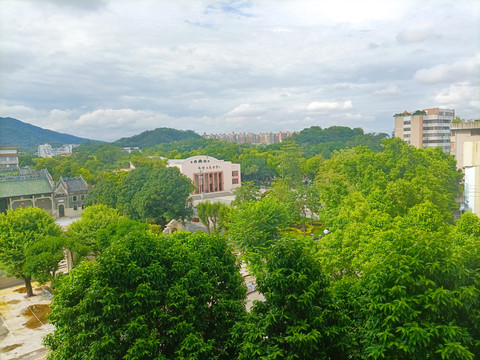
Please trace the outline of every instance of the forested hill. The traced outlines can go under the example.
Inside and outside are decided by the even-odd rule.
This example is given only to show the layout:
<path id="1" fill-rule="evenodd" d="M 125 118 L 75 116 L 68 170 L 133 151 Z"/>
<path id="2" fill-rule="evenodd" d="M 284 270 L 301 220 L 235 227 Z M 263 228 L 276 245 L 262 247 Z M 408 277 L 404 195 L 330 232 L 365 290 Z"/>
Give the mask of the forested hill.
<path id="1" fill-rule="evenodd" d="M 52 145 L 73 144 L 78 144 L 89 141 L 91 140 L 38 127 L 10 117 L 0 117 L 0 146 L 18 146 L 21 151 L 27 151 L 36 150 L 37 146 L 41 144 L 48 143 Z"/>
<path id="2" fill-rule="evenodd" d="M 302 149 L 305 155 L 309 157 L 320 154 L 325 158 L 330 158 L 333 151 L 345 148 L 352 148 L 360 145 L 368 147 L 377 152 L 381 150 L 381 140 L 390 137 L 385 133 L 364 133 L 363 129 L 359 128 L 352 129 L 348 127 L 340 126 L 334 126 L 323 129 L 317 125 L 303 130 L 299 133 L 292 136 L 292 138 Z"/>
<path id="3" fill-rule="evenodd" d="M 167 143 L 180 140 L 187 139 L 197 139 L 201 137 L 193 131 L 189 130 L 184 131 L 170 128 L 165 128 L 163 127 L 152 130 L 145 131 L 137 135 L 130 137 L 126 138 L 122 138 L 112 143 L 114 145 L 125 147 L 131 146 L 129 147 L 137 146 L 143 149 L 145 148 L 149 148 L 162 143 Z"/>

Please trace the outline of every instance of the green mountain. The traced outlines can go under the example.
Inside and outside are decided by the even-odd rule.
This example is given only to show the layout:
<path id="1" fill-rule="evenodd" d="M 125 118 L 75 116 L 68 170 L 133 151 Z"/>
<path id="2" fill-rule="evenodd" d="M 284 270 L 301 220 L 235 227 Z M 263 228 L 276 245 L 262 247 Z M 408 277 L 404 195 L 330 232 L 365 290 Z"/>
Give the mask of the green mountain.
<path id="1" fill-rule="evenodd" d="M 92 140 L 87 139 L 42 128 L 32 125 L 10 117 L 0 117 L 0 146 L 18 146 L 20 151 L 32 151 L 37 149 L 38 145 L 48 143 L 55 147 L 63 144 L 78 144 Z"/>
<path id="2" fill-rule="evenodd" d="M 122 138 L 112 143 L 114 145 L 125 147 L 132 147 L 137 146 L 142 149 L 149 148 L 162 143 L 168 143 L 173 141 L 177 141 L 190 138 L 195 140 L 202 137 L 191 130 L 182 131 L 170 128 L 158 128 L 153 130 L 148 130 L 134 136 L 126 138 Z"/>

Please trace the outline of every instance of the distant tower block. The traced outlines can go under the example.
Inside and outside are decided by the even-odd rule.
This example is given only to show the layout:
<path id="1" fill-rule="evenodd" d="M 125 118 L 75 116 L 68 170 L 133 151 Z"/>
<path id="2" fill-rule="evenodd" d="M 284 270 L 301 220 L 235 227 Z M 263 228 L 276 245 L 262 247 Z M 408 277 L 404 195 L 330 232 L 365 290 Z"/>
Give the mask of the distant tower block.
<path id="1" fill-rule="evenodd" d="M 451 143 L 450 126 L 452 121 L 455 117 L 455 110 L 432 108 L 430 109 L 418 110 L 413 113 L 405 112 L 395 115 L 395 136 L 418 148 L 428 148 L 440 146 L 445 153 L 450 153 L 451 147 Z"/>

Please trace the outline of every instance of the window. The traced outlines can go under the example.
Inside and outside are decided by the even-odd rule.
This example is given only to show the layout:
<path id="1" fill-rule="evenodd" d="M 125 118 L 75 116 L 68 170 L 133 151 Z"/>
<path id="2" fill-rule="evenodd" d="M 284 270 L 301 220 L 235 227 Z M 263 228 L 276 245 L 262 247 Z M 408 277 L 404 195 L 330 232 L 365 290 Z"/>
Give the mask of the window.
<path id="1" fill-rule="evenodd" d="M 77 211 L 78 210 L 78 206 L 76 205 L 74 205 L 73 208 L 74 211 Z"/>
<path id="2" fill-rule="evenodd" d="M 238 171 L 232 171 L 232 177 L 238 177 Z"/>
<path id="3" fill-rule="evenodd" d="M 239 182 L 238 178 L 234 178 L 233 180 L 232 178 L 232 184 L 238 184 Z"/>
<path id="4" fill-rule="evenodd" d="M 73 196 L 73 201 L 77 201 L 77 196 Z"/>

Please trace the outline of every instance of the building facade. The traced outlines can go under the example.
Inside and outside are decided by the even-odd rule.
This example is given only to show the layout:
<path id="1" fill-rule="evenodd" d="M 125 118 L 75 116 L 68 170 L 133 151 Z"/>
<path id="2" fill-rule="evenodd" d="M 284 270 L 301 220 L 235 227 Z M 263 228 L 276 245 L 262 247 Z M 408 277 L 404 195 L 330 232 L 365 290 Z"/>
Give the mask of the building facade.
<path id="1" fill-rule="evenodd" d="M 474 213 L 480 217 L 480 122 L 468 121 L 468 122 L 451 123 L 451 155 L 455 157 L 458 169 L 462 170 L 464 174 L 464 197 L 462 203 L 462 210 Z"/>
<path id="2" fill-rule="evenodd" d="M 19 163 L 18 152 L 18 147 L 10 146 L 4 146 L 0 147 L 0 170 L 9 169 L 14 169 L 18 168 Z"/>
<path id="3" fill-rule="evenodd" d="M 451 126 L 451 150 L 450 154 L 456 158 L 457 164 L 457 169 L 462 169 L 465 167 L 464 162 L 464 144 L 470 142 L 476 142 L 480 141 L 480 122 L 470 121 L 466 122 L 452 123 Z M 467 156 L 471 156 L 468 153 Z"/>
<path id="4" fill-rule="evenodd" d="M 248 143 L 256 145 L 267 145 L 281 142 L 285 140 L 292 135 L 299 132 L 281 132 L 275 133 L 271 132 L 267 133 L 237 133 L 233 132 L 230 134 L 208 134 L 204 133 L 202 136 L 205 138 L 211 138 L 223 141 L 238 143 Z"/>
<path id="5" fill-rule="evenodd" d="M 418 148 L 422 148 L 441 147 L 444 152 L 451 153 L 451 143 L 450 126 L 452 121 L 455 117 L 455 111 L 448 109 L 433 108 L 426 109 L 412 113 L 406 112 L 395 115 L 395 136 Z"/>
<path id="6" fill-rule="evenodd" d="M 200 194 L 216 192 L 229 192 L 241 185 L 241 179 L 240 164 L 237 164 L 203 155 L 190 157 L 186 159 L 175 159 L 169 160 L 167 166 L 171 167 L 174 166 L 180 169 L 181 173 L 191 179 L 196 188 L 194 194 Z"/>
<path id="7" fill-rule="evenodd" d="M 80 177 L 70 178 L 61 178 L 57 184 L 54 193 L 56 208 L 56 218 L 65 217 L 75 217 L 79 216 L 83 210 L 83 204 L 88 193 L 88 188 L 87 184 L 81 176 Z"/>
<path id="8" fill-rule="evenodd" d="M 14 173 L 9 173 L 4 175 L 0 175 L 0 212 L 21 207 L 36 207 L 44 209 L 51 215 L 57 218 L 64 217 L 74 217 L 79 216 L 83 210 L 83 203 L 88 192 L 88 186 L 81 176 L 80 177 L 64 179 L 62 177 L 56 185 L 46 169 L 40 170 L 31 170 L 27 168 L 20 168 Z"/>
<path id="9" fill-rule="evenodd" d="M 72 144 L 68 144 L 62 145 L 63 146 L 56 148 L 54 148 L 49 144 L 38 145 L 38 156 L 42 158 L 50 158 L 54 156 L 61 155 L 71 155 L 73 150 L 73 147 L 76 146 Z"/>

